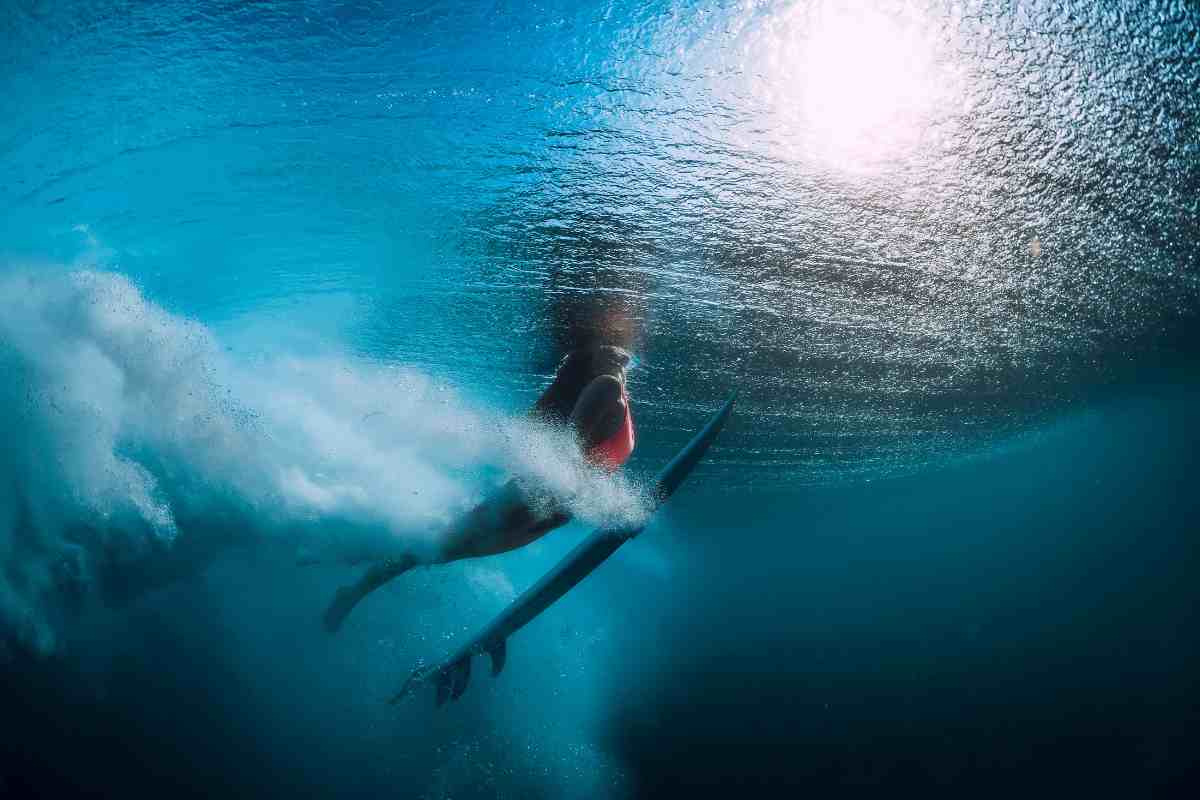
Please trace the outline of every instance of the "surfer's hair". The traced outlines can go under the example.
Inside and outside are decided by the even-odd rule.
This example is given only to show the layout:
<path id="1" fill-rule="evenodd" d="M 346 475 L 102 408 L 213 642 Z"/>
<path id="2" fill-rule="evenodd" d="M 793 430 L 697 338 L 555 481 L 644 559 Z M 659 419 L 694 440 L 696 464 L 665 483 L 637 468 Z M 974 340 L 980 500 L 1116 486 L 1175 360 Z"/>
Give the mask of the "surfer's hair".
<path id="1" fill-rule="evenodd" d="M 535 413 L 552 421 L 565 422 L 570 416 L 571 412 L 583 389 L 595 378 L 602 375 L 612 375 L 624 383 L 625 371 L 632 357 L 628 350 L 609 344 L 571 350 L 560 361 L 554 379 L 535 405 Z"/>
<path id="2" fill-rule="evenodd" d="M 623 379 L 625 370 L 631 361 L 632 357 L 631 353 L 623 348 L 611 345 L 603 345 L 589 349 L 595 375 L 604 374 L 610 374 Z M 571 356 L 568 354 L 564 361 Z"/>

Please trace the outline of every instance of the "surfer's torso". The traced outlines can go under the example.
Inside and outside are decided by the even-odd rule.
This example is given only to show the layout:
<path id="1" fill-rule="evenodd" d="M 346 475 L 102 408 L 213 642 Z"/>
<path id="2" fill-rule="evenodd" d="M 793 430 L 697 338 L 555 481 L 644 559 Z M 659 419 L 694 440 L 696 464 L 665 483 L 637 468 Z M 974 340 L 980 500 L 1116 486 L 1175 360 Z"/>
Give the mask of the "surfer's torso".
<path id="1" fill-rule="evenodd" d="M 546 423 L 569 425 L 577 435 L 583 455 L 591 464 L 611 472 L 622 466 L 632 454 L 636 443 L 633 419 L 624 379 L 624 368 L 630 357 L 625 351 L 611 346 L 570 353 L 561 363 L 554 380 L 534 406 L 533 415 Z M 443 558 L 447 561 L 506 552 L 523 546 L 569 521 L 569 515 L 555 507 L 552 498 L 527 496 L 530 489 L 511 480 L 498 494 L 481 504 L 464 519 L 458 531 L 447 540 Z"/>

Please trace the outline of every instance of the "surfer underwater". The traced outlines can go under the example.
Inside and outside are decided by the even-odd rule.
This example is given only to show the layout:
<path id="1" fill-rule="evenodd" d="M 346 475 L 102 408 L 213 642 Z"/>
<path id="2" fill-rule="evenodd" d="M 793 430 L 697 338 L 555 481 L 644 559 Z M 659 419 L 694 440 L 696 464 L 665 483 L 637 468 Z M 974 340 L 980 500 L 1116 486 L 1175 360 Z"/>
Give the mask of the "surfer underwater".
<path id="1" fill-rule="evenodd" d="M 566 353 L 557 364 L 553 379 L 534 404 L 529 415 L 538 422 L 572 431 L 583 457 L 596 467 L 612 474 L 632 456 L 636 441 L 626 377 L 632 351 L 640 340 L 644 293 L 624 277 L 599 268 L 590 272 L 588 291 L 579 292 L 572 275 L 552 275 L 552 285 L 561 280 L 574 290 L 551 292 L 548 342 L 556 355 Z M 482 628 L 441 661 L 419 665 L 389 702 L 395 703 L 412 694 L 421 685 L 433 683 L 437 706 L 460 697 L 468 685 L 473 658 L 486 655 L 491 660 L 491 675 L 498 676 L 506 664 L 507 640 L 579 583 L 627 541 L 638 535 L 658 508 L 669 499 L 703 457 L 722 430 L 734 407 L 731 396 L 656 475 L 644 518 L 594 530 Z M 352 610 L 367 595 L 415 566 L 493 555 L 519 548 L 570 522 L 570 514 L 550 489 L 514 478 L 455 522 L 433 553 L 412 551 L 374 564 L 354 584 L 338 589 L 323 618 L 329 632 L 338 630 Z"/>
<path id="2" fill-rule="evenodd" d="M 586 460 L 610 473 L 621 467 L 631 455 L 636 445 L 632 413 L 626 383 L 626 369 L 632 356 L 623 348 L 605 344 L 591 344 L 569 351 L 559 364 L 554 378 L 532 407 L 530 416 L 543 423 L 571 427 Z M 330 632 L 336 632 L 356 605 L 368 595 L 413 567 L 498 554 L 521 547 L 570 522 L 570 516 L 547 493 L 511 480 L 463 517 L 433 554 L 408 554 L 373 564 L 356 583 L 339 589 L 324 615 L 324 626 Z"/>

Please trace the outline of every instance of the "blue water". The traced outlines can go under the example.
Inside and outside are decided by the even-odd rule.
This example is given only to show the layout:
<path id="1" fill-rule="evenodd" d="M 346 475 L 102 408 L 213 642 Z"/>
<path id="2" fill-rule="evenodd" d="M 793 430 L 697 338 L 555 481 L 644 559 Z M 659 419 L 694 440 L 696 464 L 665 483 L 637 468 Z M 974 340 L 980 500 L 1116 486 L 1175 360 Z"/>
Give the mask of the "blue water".
<path id="1" fill-rule="evenodd" d="M 0 668 L 4 669 L 0 795 L 66 792 L 422 797 L 660 797 L 678 792 L 905 791 L 1172 794 L 1194 768 L 1198 671 L 1196 511 L 1200 193 L 1200 13 L 1189 3 L 822 2 L 164 3 L 10 1 L 0 8 L 0 406 L 9 437 L 0 461 Z M 417 663 L 449 652 L 596 526 L 638 516 L 650 476 L 732 390 L 739 410 L 708 459 L 648 530 L 511 642 L 503 676 L 478 675 L 462 700 L 438 711 L 427 696 L 396 707 L 384 703 Z M 552 487 L 579 521 L 512 554 L 412 572 L 370 598 L 335 638 L 320 630 L 322 609 L 362 555 L 435 545 L 447 522 L 513 473 Z M 630 381 L 638 453 L 616 481 L 589 472 L 563 435 L 522 421 L 565 349 L 597 339 L 635 351 Z"/>

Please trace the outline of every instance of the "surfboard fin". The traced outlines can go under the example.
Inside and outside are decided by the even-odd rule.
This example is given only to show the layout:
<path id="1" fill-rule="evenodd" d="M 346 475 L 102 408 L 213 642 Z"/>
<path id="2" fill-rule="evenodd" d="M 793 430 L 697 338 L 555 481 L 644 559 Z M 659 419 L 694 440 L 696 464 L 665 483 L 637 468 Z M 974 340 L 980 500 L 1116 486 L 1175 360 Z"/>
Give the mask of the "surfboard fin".
<path id="1" fill-rule="evenodd" d="M 463 694 L 469 682 L 471 666 L 471 658 L 468 656 L 453 664 L 449 672 L 449 676 L 451 685 L 451 699 L 456 700 Z"/>
<path id="2" fill-rule="evenodd" d="M 422 684 L 431 679 L 436 685 L 436 706 L 440 707 L 450 700 L 457 700 L 465 691 L 469 683 L 471 670 L 471 657 L 467 655 L 446 664 L 430 667 L 420 667 L 415 670 L 397 693 L 388 701 L 392 704 L 396 704 L 414 692 Z"/>
<path id="3" fill-rule="evenodd" d="M 506 639 L 501 639 L 493 648 L 488 651 L 488 654 L 491 658 L 491 673 L 493 677 L 498 676 L 504 668 L 506 661 Z"/>

